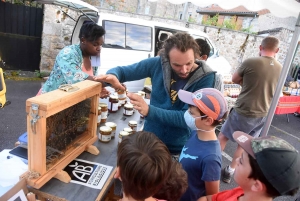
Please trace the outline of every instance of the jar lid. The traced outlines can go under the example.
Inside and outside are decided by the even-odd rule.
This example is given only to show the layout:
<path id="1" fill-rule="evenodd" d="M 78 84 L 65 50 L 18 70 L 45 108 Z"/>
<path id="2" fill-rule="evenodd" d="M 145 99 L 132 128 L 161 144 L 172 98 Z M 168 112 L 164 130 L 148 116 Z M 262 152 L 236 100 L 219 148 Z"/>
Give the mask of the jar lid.
<path id="1" fill-rule="evenodd" d="M 109 132 L 113 130 L 109 127 L 107 126 L 106 126 L 101 126 L 99 129 L 99 130 L 105 132 Z"/>
<path id="2" fill-rule="evenodd" d="M 99 105 L 102 109 L 103 106 L 103 108 L 107 107 L 107 104 L 102 102 L 100 102 Z"/>
<path id="3" fill-rule="evenodd" d="M 116 127 L 117 126 L 116 123 L 112 122 L 107 122 L 106 121 L 105 126 L 112 127 Z"/>
<path id="4" fill-rule="evenodd" d="M 124 107 L 127 108 L 133 108 L 133 105 L 131 104 L 125 104 Z"/>
<path id="5" fill-rule="evenodd" d="M 137 125 L 137 121 L 129 121 L 129 124 L 133 125 Z"/>
<path id="6" fill-rule="evenodd" d="M 119 134 L 123 136 L 126 136 L 130 134 L 126 131 L 120 131 L 120 133 Z"/>
<path id="7" fill-rule="evenodd" d="M 145 95 L 145 92 L 143 91 L 138 91 L 139 94 Z"/>
<path id="8" fill-rule="evenodd" d="M 118 90 L 118 92 L 116 93 L 121 94 L 125 93 L 125 91 L 123 90 Z"/>
<path id="9" fill-rule="evenodd" d="M 133 130 L 132 129 L 127 127 L 127 128 L 122 129 L 127 132 L 132 132 Z"/>
<path id="10" fill-rule="evenodd" d="M 118 99 L 118 96 L 116 95 L 110 95 L 109 97 L 112 99 Z"/>

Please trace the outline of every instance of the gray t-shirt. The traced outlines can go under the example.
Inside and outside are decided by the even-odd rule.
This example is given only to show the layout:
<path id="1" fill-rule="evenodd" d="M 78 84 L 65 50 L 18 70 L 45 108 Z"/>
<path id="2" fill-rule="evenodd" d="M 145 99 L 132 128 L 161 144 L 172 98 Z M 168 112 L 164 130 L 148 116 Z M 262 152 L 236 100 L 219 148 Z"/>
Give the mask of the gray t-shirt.
<path id="1" fill-rule="evenodd" d="M 240 94 L 236 101 L 235 108 L 237 112 L 243 115 L 251 117 L 263 117 L 267 115 L 270 105 L 272 99 L 274 95 L 281 71 L 282 67 L 280 63 L 273 58 L 264 56 L 265 57 L 261 57 L 251 58 L 244 61 L 237 71 L 239 75 L 243 78 L 242 89 Z"/>

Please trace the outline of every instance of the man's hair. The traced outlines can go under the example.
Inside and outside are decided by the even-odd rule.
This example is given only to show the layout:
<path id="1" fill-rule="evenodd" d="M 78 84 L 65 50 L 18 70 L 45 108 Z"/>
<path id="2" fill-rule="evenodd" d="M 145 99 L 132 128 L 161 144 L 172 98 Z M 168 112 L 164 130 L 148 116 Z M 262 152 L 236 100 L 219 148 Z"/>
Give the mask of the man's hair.
<path id="1" fill-rule="evenodd" d="M 269 37 L 264 38 L 261 43 L 261 46 L 265 49 L 271 51 L 275 51 L 279 46 L 279 40 L 275 37 L 271 36 L 267 36 Z"/>
<path id="2" fill-rule="evenodd" d="M 193 37 L 186 33 L 183 33 L 179 32 L 169 37 L 164 43 L 165 54 L 166 54 L 169 60 L 169 54 L 172 48 L 176 48 L 183 53 L 191 49 L 194 51 L 194 56 L 200 52 L 199 47 L 195 41 Z"/>
<path id="3" fill-rule="evenodd" d="M 266 192 L 270 197 L 274 198 L 280 196 L 280 194 L 268 181 L 264 175 L 257 162 L 251 155 L 247 153 L 249 158 L 249 162 L 251 167 L 251 172 L 248 178 L 250 178 L 261 181 L 266 187 Z M 292 196 L 296 194 L 299 188 L 296 188 L 291 190 L 286 193 L 284 194 Z"/>
<path id="4" fill-rule="evenodd" d="M 165 183 L 162 187 L 153 197 L 164 200 L 173 201 L 178 201 L 185 192 L 188 186 L 187 178 L 187 174 L 182 167 L 180 163 L 174 160 L 173 159 L 169 178 L 167 179 Z"/>
<path id="5" fill-rule="evenodd" d="M 130 196 L 137 200 L 143 200 L 153 195 L 158 191 L 169 176 L 172 162 L 171 156 L 165 144 L 160 140 L 152 133 L 143 131 L 136 132 L 136 133 L 125 138 L 120 144 L 118 148 L 117 157 L 117 166 L 119 167 L 121 180 L 123 185 L 123 191 L 126 196 Z"/>
<path id="6" fill-rule="evenodd" d="M 91 22 L 85 22 L 82 26 L 80 30 L 79 37 L 80 38 L 85 38 L 87 41 L 92 42 L 96 41 L 97 40 L 105 34 L 105 31 L 103 27 L 96 24 L 97 23 Z"/>
<path id="7" fill-rule="evenodd" d="M 199 56 L 200 54 L 200 57 L 204 55 L 207 55 L 208 58 L 210 54 L 210 50 L 211 50 L 209 45 L 206 40 L 199 38 L 197 39 L 195 39 L 195 40 L 199 47 L 200 52 Z"/>

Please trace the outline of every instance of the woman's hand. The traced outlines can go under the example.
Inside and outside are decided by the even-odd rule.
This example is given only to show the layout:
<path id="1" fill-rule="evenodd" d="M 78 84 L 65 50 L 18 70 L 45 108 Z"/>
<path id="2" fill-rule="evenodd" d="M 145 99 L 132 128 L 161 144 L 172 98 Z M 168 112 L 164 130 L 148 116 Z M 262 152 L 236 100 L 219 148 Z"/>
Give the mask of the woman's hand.
<path id="1" fill-rule="evenodd" d="M 148 115 L 149 110 L 149 106 L 141 96 L 137 94 L 132 93 L 128 93 L 127 96 L 130 99 L 130 103 L 133 104 L 135 109 L 138 110 L 141 115 L 146 116 Z"/>
<path id="2" fill-rule="evenodd" d="M 105 82 L 111 84 L 113 88 L 117 90 L 121 90 L 125 91 L 126 89 L 119 81 L 116 76 L 109 74 L 108 75 L 104 75 L 94 76 L 94 81 L 103 82 Z"/>
<path id="3" fill-rule="evenodd" d="M 100 98 L 105 98 L 109 97 L 110 93 L 110 91 L 109 91 L 104 87 L 103 86 L 100 94 Z"/>

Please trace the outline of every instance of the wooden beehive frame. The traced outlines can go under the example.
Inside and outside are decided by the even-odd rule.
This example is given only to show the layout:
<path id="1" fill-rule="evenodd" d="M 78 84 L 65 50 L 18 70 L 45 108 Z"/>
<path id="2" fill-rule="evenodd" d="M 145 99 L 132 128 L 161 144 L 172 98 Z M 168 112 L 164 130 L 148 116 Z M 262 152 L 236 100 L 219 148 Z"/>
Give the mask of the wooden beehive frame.
<path id="1" fill-rule="evenodd" d="M 96 82 L 86 80 L 82 82 L 72 85 L 79 88 L 77 91 L 67 92 L 60 90 L 59 89 L 42 95 L 31 98 L 26 101 L 27 122 L 28 142 L 28 171 L 20 177 L 26 177 L 28 185 L 38 189 L 53 177 L 57 178 L 65 182 L 69 182 L 71 179 L 67 173 L 63 171 L 66 166 L 83 152 L 87 151 L 95 155 L 99 154 L 99 150 L 94 146 L 92 145 L 97 139 L 96 129 L 98 108 L 99 95 L 101 91 L 101 84 Z M 91 108 L 89 116 L 88 129 L 83 136 L 80 136 L 75 142 L 77 146 L 72 147 L 65 152 L 63 157 L 47 170 L 46 165 L 46 118 L 61 111 L 89 98 L 91 98 Z M 32 177 L 32 173 L 38 173 L 38 177 Z"/>

